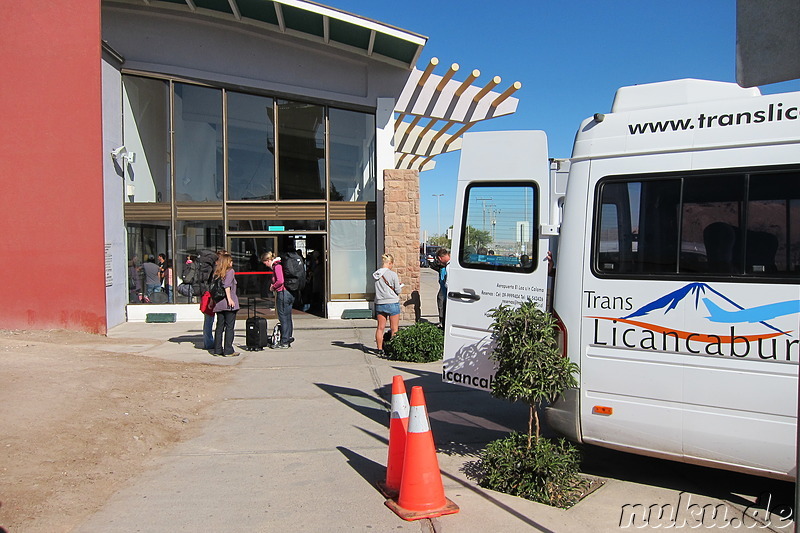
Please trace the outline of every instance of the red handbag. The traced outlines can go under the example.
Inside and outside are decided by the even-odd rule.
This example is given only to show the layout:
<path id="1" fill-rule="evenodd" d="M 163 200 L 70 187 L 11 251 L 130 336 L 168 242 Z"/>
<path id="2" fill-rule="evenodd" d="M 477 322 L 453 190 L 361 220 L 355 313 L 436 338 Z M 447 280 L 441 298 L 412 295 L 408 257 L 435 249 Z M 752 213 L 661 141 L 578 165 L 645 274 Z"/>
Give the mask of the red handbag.
<path id="1" fill-rule="evenodd" d="M 200 309 L 204 314 L 212 316 L 214 315 L 214 309 L 215 303 L 211 295 L 210 291 L 205 291 L 201 297 L 200 305 Z"/>

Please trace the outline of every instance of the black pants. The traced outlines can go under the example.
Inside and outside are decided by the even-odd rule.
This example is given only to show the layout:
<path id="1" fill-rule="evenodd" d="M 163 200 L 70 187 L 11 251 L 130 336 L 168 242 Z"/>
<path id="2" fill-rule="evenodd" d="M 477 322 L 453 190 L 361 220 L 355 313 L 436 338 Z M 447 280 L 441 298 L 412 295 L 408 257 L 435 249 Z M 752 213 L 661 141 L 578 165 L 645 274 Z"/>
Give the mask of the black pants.
<path id="1" fill-rule="evenodd" d="M 439 320 L 440 326 L 444 327 L 447 301 L 447 297 L 445 293 L 440 289 L 437 295 L 437 304 L 439 316 Z"/>
<path id="2" fill-rule="evenodd" d="M 220 355 L 229 355 L 234 353 L 233 345 L 235 321 L 237 310 L 231 311 L 221 311 L 216 313 L 216 318 L 217 322 L 214 339 L 215 343 L 214 353 Z M 224 349 L 223 346 L 223 334 L 224 336 Z"/>

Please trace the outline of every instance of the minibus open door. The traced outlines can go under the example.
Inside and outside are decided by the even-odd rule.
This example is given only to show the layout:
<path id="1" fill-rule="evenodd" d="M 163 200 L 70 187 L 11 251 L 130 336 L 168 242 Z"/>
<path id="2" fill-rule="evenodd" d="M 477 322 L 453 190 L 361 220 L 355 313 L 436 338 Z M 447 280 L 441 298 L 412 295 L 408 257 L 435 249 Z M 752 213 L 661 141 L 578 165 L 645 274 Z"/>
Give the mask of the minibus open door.
<path id="1" fill-rule="evenodd" d="M 556 232 L 556 225 L 552 223 L 550 170 L 545 133 L 540 131 L 516 131 L 512 132 L 485 132 L 466 134 L 463 139 L 456 199 L 456 209 L 451 258 L 447 271 L 447 295 L 443 381 L 490 391 L 495 369 L 490 357 L 492 347 L 490 310 L 503 304 L 516 305 L 529 299 L 536 301 L 544 308 L 547 300 L 548 274 L 547 252 Z"/>

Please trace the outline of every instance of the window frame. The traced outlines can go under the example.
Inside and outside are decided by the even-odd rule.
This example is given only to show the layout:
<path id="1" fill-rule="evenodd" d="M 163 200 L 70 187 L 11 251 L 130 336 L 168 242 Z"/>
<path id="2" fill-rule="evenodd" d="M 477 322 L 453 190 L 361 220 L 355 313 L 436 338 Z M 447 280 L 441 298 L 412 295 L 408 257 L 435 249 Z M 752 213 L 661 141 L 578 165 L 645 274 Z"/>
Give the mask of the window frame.
<path id="1" fill-rule="evenodd" d="M 774 174 L 787 174 L 800 172 L 800 164 L 759 166 L 649 173 L 608 175 L 601 178 L 595 183 L 592 203 L 589 263 L 592 275 L 599 279 L 637 279 L 679 281 L 725 281 L 729 282 L 797 284 L 800 280 L 800 271 L 794 272 L 790 270 L 769 273 L 744 271 L 735 273 L 695 272 L 681 272 L 680 252 L 683 241 L 683 226 L 682 221 L 684 206 L 684 180 L 702 177 L 717 176 L 729 176 L 744 177 L 745 187 L 740 214 L 740 226 L 746 229 L 750 227 L 749 213 L 750 205 L 750 178 L 755 175 Z M 610 183 L 626 183 L 681 179 L 678 212 L 679 226 L 676 231 L 678 238 L 678 259 L 676 272 L 609 272 L 600 268 L 600 251 L 602 212 L 602 198 L 604 186 Z M 788 223 L 785 231 L 789 232 Z"/>
<path id="2" fill-rule="evenodd" d="M 539 262 L 532 259 L 538 256 L 539 245 L 540 213 L 539 200 L 541 196 L 539 184 L 534 180 L 505 181 L 478 181 L 470 182 L 465 189 L 461 225 L 459 229 L 459 248 L 457 252 L 457 257 L 460 267 L 466 270 L 477 270 L 497 272 L 521 273 L 528 274 L 534 272 L 539 268 Z M 529 253 L 530 263 L 529 267 L 522 267 L 498 264 L 471 263 L 464 260 L 465 234 L 468 218 L 470 191 L 475 188 L 485 188 L 512 187 L 530 187 L 534 191 L 531 200 L 532 213 L 531 242 L 532 248 Z M 451 254 L 456 251 L 451 250 Z"/>

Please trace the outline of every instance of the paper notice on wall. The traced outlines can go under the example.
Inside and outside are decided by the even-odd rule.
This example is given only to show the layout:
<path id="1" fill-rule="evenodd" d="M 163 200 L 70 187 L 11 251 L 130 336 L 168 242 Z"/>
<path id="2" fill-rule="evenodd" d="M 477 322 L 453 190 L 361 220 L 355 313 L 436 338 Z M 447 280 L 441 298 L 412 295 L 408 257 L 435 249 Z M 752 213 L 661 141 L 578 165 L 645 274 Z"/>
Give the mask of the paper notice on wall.
<path id="1" fill-rule="evenodd" d="M 106 287 L 109 287 L 113 285 L 112 261 L 111 244 L 105 244 L 105 273 Z"/>

